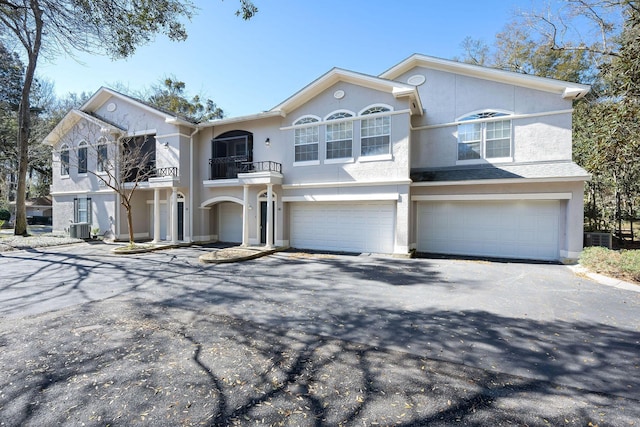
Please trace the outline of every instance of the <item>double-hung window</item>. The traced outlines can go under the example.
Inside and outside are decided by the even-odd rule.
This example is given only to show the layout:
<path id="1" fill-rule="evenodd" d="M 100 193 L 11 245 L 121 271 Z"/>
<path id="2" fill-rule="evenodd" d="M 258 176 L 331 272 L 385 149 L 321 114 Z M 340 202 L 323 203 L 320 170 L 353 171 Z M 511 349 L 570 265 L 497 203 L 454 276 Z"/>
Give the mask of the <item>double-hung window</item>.
<path id="1" fill-rule="evenodd" d="M 466 116 L 460 119 L 461 122 L 470 121 L 470 123 L 462 123 L 458 125 L 458 161 L 486 159 L 502 159 L 511 157 L 511 119 L 494 119 L 501 117 L 508 117 L 507 113 L 492 111 L 486 111 Z"/>
<path id="2" fill-rule="evenodd" d="M 79 223 L 91 223 L 92 214 L 91 211 L 91 198 L 81 197 L 74 199 L 74 222 Z"/>
<path id="3" fill-rule="evenodd" d="M 320 120 L 315 117 L 308 116 L 295 121 L 294 126 L 298 126 L 309 125 L 295 129 L 294 134 L 295 155 L 294 162 L 318 161 L 319 131 L 319 125 L 312 125 Z"/>
<path id="4" fill-rule="evenodd" d="M 61 165 L 60 174 L 63 176 L 68 176 L 69 174 L 69 148 L 67 145 L 63 145 L 60 152 L 60 167 Z"/>
<path id="5" fill-rule="evenodd" d="M 368 118 L 361 118 L 361 156 L 370 156 L 390 154 L 390 116 L 373 117 L 373 115 L 390 111 L 389 107 L 378 106 L 367 109 L 360 114 Z"/>
<path id="6" fill-rule="evenodd" d="M 341 120 L 344 119 L 352 118 L 353 114 L 346 112 L 337 112 L 326 118 L 327 121 L 340 120 L 335 123 L 328 123 L 326 126 L 326 160 L 330 159 L 349 158 L 353 157 L 352 149 L 353 129 L 353 124 L 352 120 Z"/>
<path id="7" fill-rule="evenodd" d="M 78 147 L 78 173 L 83 174 L 87 173 L 88 159 L 88 150 L 86 142 L 81 142 Z"/>

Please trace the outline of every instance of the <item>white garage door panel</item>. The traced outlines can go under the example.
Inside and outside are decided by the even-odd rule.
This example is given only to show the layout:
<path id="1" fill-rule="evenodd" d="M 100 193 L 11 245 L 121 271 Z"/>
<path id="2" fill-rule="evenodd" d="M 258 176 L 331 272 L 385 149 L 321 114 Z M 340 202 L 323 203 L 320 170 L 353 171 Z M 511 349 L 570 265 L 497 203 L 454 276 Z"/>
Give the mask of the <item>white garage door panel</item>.
<path id="1" fill-rule="evenodd" d="M 393 252 L 395 223 L 394 210 L 394 204 L 389 202 L 351 203 L 332 203 L 313 202 L 309 203 L 292 203 L 290 207 L 291 227 L 291 246 L 297 248 L 352 252 L 364 252 L 389 253 Z"/>
<path id="2" fill-rule="evenodd" d="M 219 207 L 219 233 L 218 240 L 222 242 L 229 242 L 238 243 L 242 242 L 242 230 L 243 226 L 242 215 L 242 206 L 236 203 L 228 202 L 222 202 Z"/>
<path id="3" fill-rule="evenodd" d="M 554 260 L 558 258 L 558 238 L 560 211 L 560 201 L 548 201 L 498 201 L 476 202 L 420 202 L 418 210 L 418 251 L 462 255 L 470 255 L 498 257 Z"/>

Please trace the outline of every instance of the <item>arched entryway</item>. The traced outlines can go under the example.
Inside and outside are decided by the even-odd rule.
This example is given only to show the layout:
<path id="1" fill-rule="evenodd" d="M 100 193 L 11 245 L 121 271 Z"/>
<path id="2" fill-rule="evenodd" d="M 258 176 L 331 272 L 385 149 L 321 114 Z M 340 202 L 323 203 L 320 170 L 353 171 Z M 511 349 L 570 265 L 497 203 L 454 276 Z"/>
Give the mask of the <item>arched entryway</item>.
<path id="1" fill-rule="evenodd" d="M 268 211 L 267 207 L 268 201 L 267 189 L 258 194 L 257 199 L 258 203 L 257 204 L 259 210 L 258 215 L 259 220 L 258 223 L 258 234 L 260 237 L 260 244 L 267 244 L 267 231 Z M 272 225 L 271 229 L 272 237 L 271 242 L 275 242 L 275 237 L 277 234 L 277 222 L 278 224 L 277 215 L 277 194 L 272 192 Z"/>

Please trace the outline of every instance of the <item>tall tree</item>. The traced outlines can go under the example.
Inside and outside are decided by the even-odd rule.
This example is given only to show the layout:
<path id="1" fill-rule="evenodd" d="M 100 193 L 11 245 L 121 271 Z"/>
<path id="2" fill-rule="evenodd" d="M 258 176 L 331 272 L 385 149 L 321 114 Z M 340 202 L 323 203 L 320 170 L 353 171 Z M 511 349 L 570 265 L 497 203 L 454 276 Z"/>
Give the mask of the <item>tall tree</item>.
<path id="1" fill-rule="evenodd" d="M 210 98 L 203 102 L 199 94 L 189 98 L 185 90 L 186 84 L 178 80 L 174 77 L 167 77 L 161 84 L 153 87 L 149 96 L 145 97 L 147 102 L 161 109 L 175 113 L 189 120 L 197 123 L 214 119 L 222 118 L 224 114 L 223 110 L 216 105 Z"/>
<path id="2" fill-rule="evenodd" d="M 191 18 L 195 8 L 191 2 L 183 0 L 110 0 L 0 0 L 0 35 L 18 42 L 22 47 L 26 65 L 18 110 L 17 144 L 18 148 L 18 178 L 15 235 L 25 235 L 27 231 L 25 203 L 28 162 L 28 144 L 31 127 L 30 98 L 37 65 L 42 52 L 54 57 L 62 51 L 70 53 L 81 51 L 107 55 L 113 58 L 124 58 L 132 55 L 138 46 L 148 43 L 159 33 L 165 34 L 172 40 L 184 40 L 188 36 L 182 20 Z M 250 19 L 257 10 L 250 0 L 240 0 L 240 8 L 237 13 L 245 19 Z"/>

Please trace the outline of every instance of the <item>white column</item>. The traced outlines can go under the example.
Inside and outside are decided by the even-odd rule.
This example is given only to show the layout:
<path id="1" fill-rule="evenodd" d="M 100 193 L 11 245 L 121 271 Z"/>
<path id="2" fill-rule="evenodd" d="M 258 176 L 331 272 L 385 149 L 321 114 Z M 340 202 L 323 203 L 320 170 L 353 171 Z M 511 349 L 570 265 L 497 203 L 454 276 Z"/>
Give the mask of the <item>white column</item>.
<path id="1" fill-rule="evenodd" d="M 273 248 L 273 201 L 272 190 L 273 184 L 267 184 L 267 213 L 266 236 L 266 248 Z"/>
<path id="2" fill-rule="evenodd" d="M 172 233 L 172 229 L 171 226 L 172 222 L 171 218 L 172 218 L 173 211 L 171 208 L 171 193 L 167 188 L 166 195 L 167 198 L 166 203 L 167 212 L 166 219 L 167 223 L 165 225 L 165 230 L 166 235 L 164 236 L 163 236 L 162 240 L 171 240 Z"/>
<path id="3" fill-rule="evenodd" d="M 249 186 L 244 184 L 243 189 L 243 221 L 242 244 L 243 247 L 249 246 L 249 208 L 248 210 L 249 204 Z"/>
<path id="4" fill-rule="evenodd" d="M 171 241 L 173 244 L 177 243 L 178 231 L 178 217 L 177 194 L 177 188 L 173 186 L 171 196 L 171 212 L 172 210 L 171 219 Z"/>
<path id="5" fill-rule="evenodd" d="M 154 191 L 154 204 L 153 209 L 154 215 L 153 234 L 153 238 L 152 243 L 156 243 L 161 240 L 160 235 L 160 206 L 159 193 L 159 189 L 155 188 Z"/>

